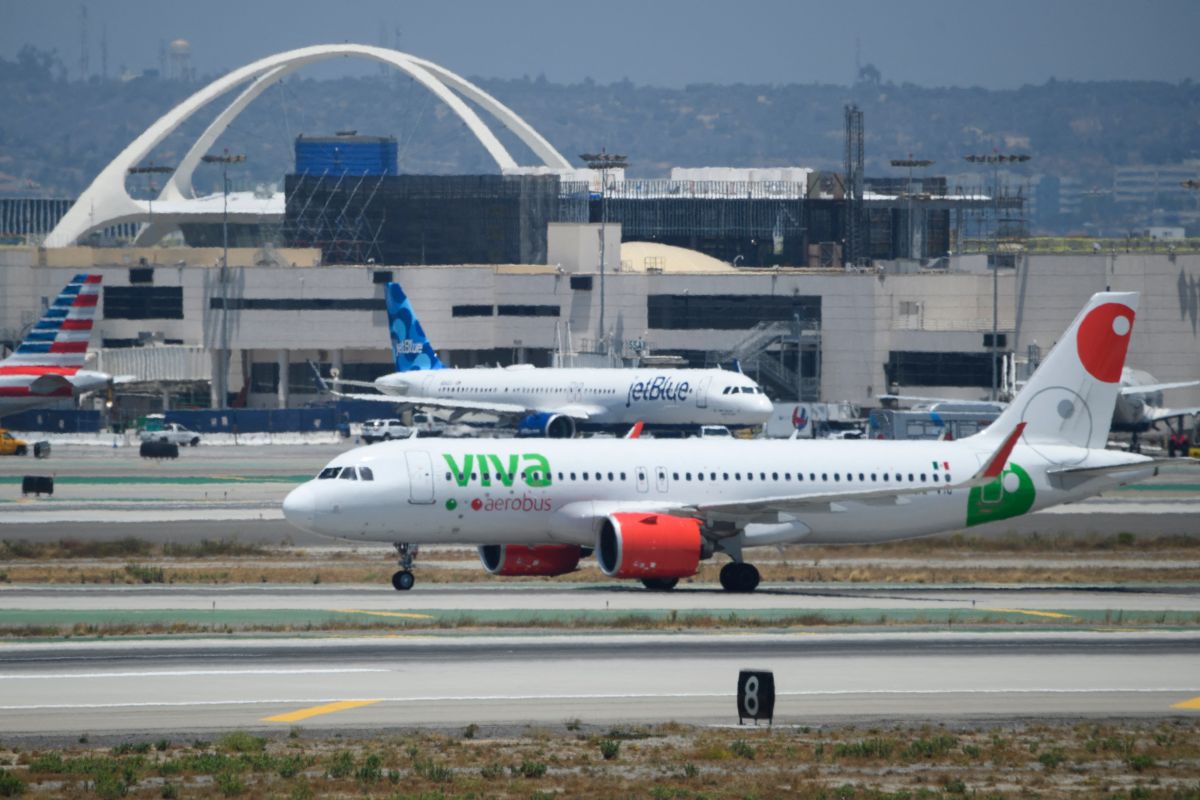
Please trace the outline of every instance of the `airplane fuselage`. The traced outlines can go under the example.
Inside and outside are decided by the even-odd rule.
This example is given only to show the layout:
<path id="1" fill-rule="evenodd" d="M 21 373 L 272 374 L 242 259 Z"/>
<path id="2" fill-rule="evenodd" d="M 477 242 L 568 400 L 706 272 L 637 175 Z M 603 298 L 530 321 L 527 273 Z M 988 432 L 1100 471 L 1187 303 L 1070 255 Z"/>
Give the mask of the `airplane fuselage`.
<path id="1" fill-rule="evenodd" d="M 554 414 L 570 408 L 588 412 L 580 427 L 631 425 L 639 420 L 650 426 L 694 426 L 716 424 L 738 427 L 761 425 L 769 418 L 773 406 L 755 383 L 741 373 L 717 369 L 633 369 L 565 368 L 544 369 L 513 367 L 507 368 L 445 369 L 394 373 L 375 381 L 381 392 L 416 401 L 423 398 L 502 403 Z"/>
<path id="2" fill-rule="evenodd" d="M 949 487 L 972 477 L 989 454 L 969 439 L 958 442 L 619 440 L 567 441 L 545 440 L 422 440 L 385 443 L 352 450 L 333 460 L 320 477 L 297 488 L 285 501 L 285 512 L 292 523 L 321 534 L 355 540 L 416 543 L 501 544 L 558 543 L 593 546 L 600 522 L 610 513 L 661 512 L 712 503 L 860 491 L 925 489 L 929 491 L 883 499 L 837 499 L 794 513 L 771 513 L 752 518 L 740 534 L 740 546 L 809 542 L 872 542 L 911 537 L 999 520 L 1084 498 L 1111 486 L 1144 479 L 1155 471 L 1149 460 L 1132 454 L 1067 447 L 1017 445 L 1002 476 L 991 484 L 965 489 Z M 1055 480 L 1053 469 L 1062 463 L 1078 467 L 1129 467 L 1065 485 Z M 353 480 L 340 472 L 353 469 Z"/>
<path id="3" fill-rule="evenodd" d="M 88 392 L 104 389 L 110 378 L 104 373 L 59 367 L 0 367 L 0 416 L 46 405 L 56 399 L 73 397 Z"/>

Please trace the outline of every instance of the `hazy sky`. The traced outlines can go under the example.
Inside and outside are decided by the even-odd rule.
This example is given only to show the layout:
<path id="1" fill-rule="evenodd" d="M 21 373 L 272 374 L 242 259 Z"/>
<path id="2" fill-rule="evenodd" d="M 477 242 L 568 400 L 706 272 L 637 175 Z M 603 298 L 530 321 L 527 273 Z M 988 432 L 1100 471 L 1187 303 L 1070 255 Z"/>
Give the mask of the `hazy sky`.
<path id="1" fill-rule="evenodd" d="M 419 55 L 467 76 L 494 77 L 546 76 L 550 81 L 572 83 L 589 77 L 603 84 L 627 78 L 638 84 L 677 87 L 690 83 L 851 83 L 857 59 L 876 65 L 886 80 L 919 84 L 1011 88 L 1047 80 L 1200 79 L 1195 40 L 1200 29 L 1200 0 L 1009 0 L 1000 4 L 969 0 L 821 0 L 817 2 L 778 0 L 606 0 L 597 3 L 568 0 L 239 0 L 0 0 L 0 56 L 11 59 L 24 44 L 56 50 L 73 77 L 79 74 L 82 37 L 81 8 L 87 7 L 90 72 L 101 71 L 100 36 L 107 35 L 108 73 L 158 67 L 161 44 L 181 37 L 191 42 L 193 67 L 202 75 L 220 73 L 274 52 L 321 42 L 387 43 Z"/>

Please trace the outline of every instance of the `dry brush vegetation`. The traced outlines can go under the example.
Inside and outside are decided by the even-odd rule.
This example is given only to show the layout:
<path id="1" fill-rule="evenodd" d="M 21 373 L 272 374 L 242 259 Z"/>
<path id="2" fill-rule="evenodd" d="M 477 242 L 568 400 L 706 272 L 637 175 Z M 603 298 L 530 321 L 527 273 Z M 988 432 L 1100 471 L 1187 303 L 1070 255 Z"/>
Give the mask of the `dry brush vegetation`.
<path id="1" fill-rule="evenodd" d="M 1183 718 L 1156 722 L 1091 722 L 1052 724 L 995 724 L 984 727 L 857 727 L 705 729 L 670 723 L 661 726 L 605 729 L 570 721 L 556 728 L 487 732 L 474 725 L 451 731 L 402 731 L 365 738 L 326 733 L 316 737 L 294 727 L 288 735 L 233 731 L 211 741 L 129 740 L 100 747 L 86 742 L 59 748 L 0 747 L 0 796 L 134 798 L 244 797 L 497 798 L 834 798 L 874 800 L 916 800 L 922 798 L 1107 798 L 1126 800 L 1193 800 L 1200 797 L 1200 720 Z"/>

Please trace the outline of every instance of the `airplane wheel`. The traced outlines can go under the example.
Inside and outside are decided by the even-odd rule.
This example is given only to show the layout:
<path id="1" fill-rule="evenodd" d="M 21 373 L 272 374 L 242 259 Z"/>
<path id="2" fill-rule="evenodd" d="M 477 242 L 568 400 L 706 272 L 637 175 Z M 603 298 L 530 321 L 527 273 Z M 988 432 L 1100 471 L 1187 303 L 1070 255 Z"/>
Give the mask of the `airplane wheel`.
<path id="1" fill-rule="evenodd" d="M 411 589 L 415 583 L 415 579 L 411 571 L 406 570 L 402 570 L 395 573 L 392 577 L 392 584 L 395 589 L 399 591 L 406 591 Z"/>
<path id="2" fill-rule="evenodd" d="M 678 582 L 679 578 L 649 578 L 641 580 L 646 589 L 653 591 L 668 591 L 674 589 Z"/>
<path id="3" fill-rule="evenodd" d="M 757 587 L 760 581 L 760 575 L 757 569 L 751 564 L 732 562 L 723 567 L 720 573 L 720 581 L 723 588 L 727 591 L 744 593 L 753 592 Z"/>

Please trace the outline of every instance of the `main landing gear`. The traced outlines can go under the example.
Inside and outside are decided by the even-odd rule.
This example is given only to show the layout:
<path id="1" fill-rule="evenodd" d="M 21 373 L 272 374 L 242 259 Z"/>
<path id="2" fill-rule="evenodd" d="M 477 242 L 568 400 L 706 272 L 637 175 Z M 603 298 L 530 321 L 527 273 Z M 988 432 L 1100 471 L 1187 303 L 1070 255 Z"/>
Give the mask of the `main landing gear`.
<path id="1" fill-rule="evenodd" d="M 674 589 L 680 579 L 676 578 L 646 578 L 641 581 L 646 589 L 653 591 L 668 591 Z"/>
<path id="2" fill-rule="evenodd" d="M 399 555 L 399 565 L 402 569 L 392 575 L 392 586 L 399 591 L 406 591 L 411 589 L 415 583 L 415 579 L 411 570 L 418 552 L 418 546 L 405 543 L 395 543 L 394 545 Z"/>
<path id="3" fill-rule="evenodd" d="M 727 591 L 745 593 L 753 592 L 757 587 L 760 581 L 759 571 L 751 564 L 743 562 L 730 562 L 721 569 L 719 577 L 722 587 Z"/>

